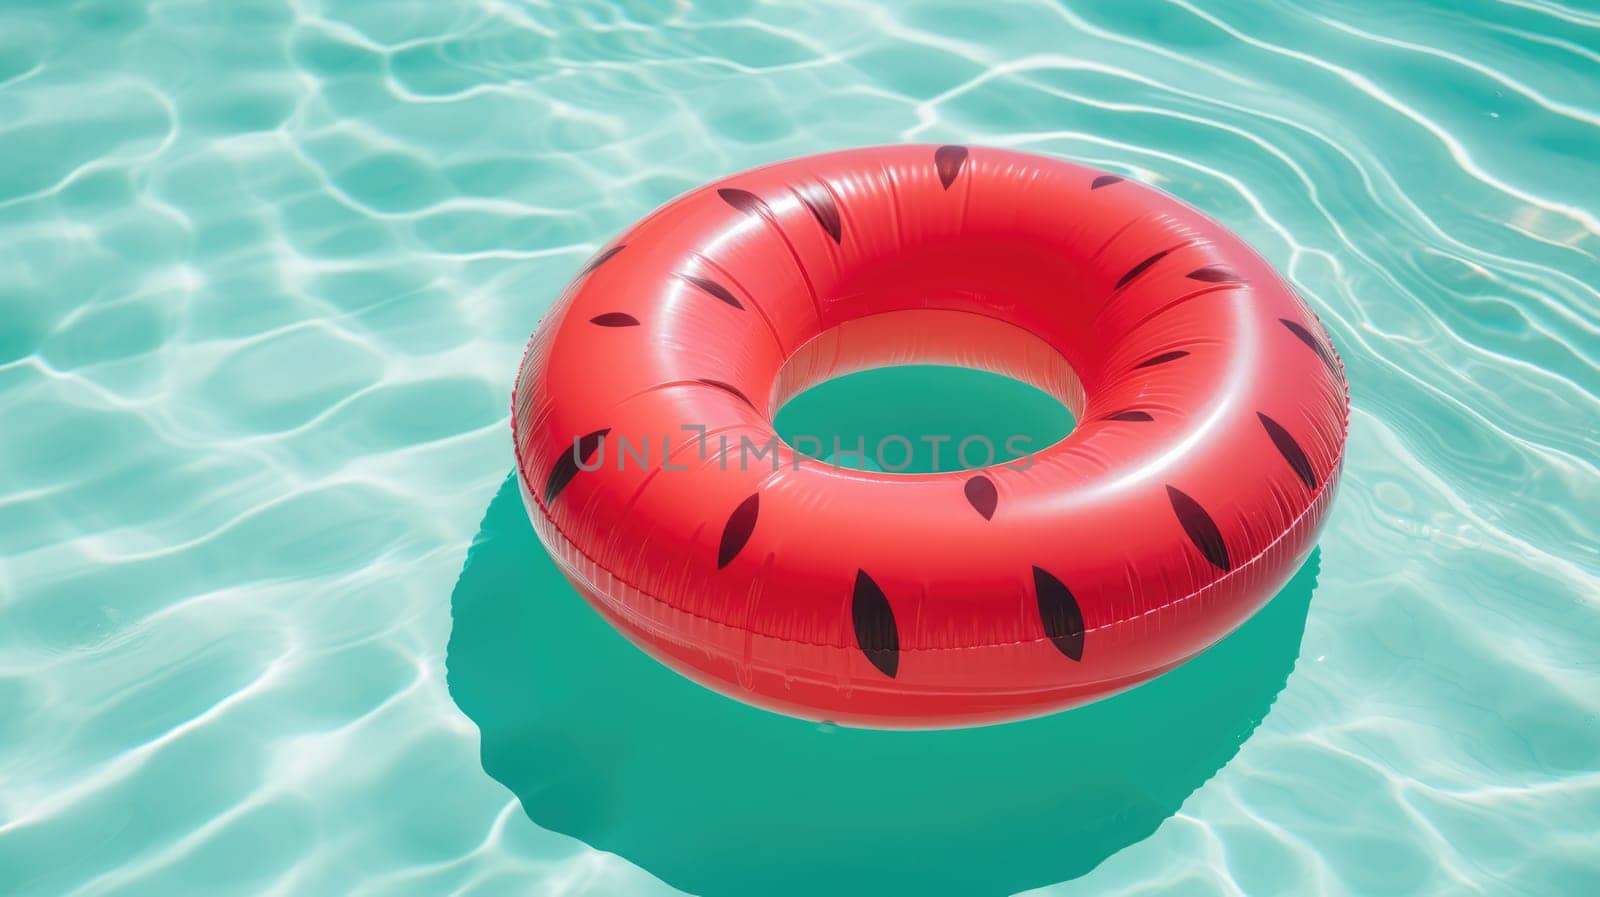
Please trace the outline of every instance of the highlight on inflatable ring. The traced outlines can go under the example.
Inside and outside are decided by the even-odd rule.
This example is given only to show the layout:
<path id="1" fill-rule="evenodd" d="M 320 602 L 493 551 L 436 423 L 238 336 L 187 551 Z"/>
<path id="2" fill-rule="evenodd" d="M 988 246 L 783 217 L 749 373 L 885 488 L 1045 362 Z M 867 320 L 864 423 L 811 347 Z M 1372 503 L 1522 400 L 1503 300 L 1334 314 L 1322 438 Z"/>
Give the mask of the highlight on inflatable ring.
<path id="1" fill-rule="evenodd" d="M 768 165 L 689 192 L 650 214 L 590 260 L 534 333 L 514 386 L 512 425 L 522 495 L 538 536 L 579 591 L 616 628 L 654 657 L 705 685 L 759 706 L 812 719 L 874 727 L 942 727 L 1000 722 L 1065 709 L 1124 690 L 1187 661 L 1236 628 L 1279 590 L 1310 552 L 1337 488 L 1349 414 L 1342 366 L 1315 314 L 1265 261 L 1224 228 L 1168 195 L 1120 177 L 1050 158 L 983 147 L 911 145 L 846 150 Z M 783 402 L 821 380 L 899 362 L 957 364 L 1011 376 L 1059 398 L 1079 421 L 1067 438 L 1005 463 L 972 449 L 973 469 L 910 475 L 839 468 L 782 443 L 771 422 Z"/>

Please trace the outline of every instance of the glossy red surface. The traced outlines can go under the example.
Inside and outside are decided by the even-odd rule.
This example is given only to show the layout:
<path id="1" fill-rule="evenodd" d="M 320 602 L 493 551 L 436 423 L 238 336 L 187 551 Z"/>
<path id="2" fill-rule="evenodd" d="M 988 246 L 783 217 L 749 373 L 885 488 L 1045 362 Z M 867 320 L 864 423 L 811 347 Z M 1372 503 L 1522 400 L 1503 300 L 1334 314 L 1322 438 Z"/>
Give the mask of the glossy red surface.
<path id="1" fill-rule="evenodd" d="M 1309 553 L 1337 483 L 1349 412 L 1342 369 L 1318 319 L 1266 262 L 1213 220 L 1150 187 L 1054 159 L 979 147 L 894 146 L 844 151 L 773 164 L 692 191 L 651 214 L 594 257 L 541 324 L 524 359 L 513 399 L 513 426 L 523 495 L 539 536 L 587 599 L 633 642 L 686 675 L 742 700 L 795 715 L 856 725 L 919 727 L 986 723 L 1045 713 L 1109 695 L 1167 670 L 1215 643 L 1271 598 Z M 1016 465 L 911 476 L 838 469 L 780 447 L 778 462 L 740 452 L 741 438 L 767 446 L 777 406 L 807 386 L 855 369 L 897 362 L 959 363 L 1011 375 L 1057 395 L 1079 418 L 1074 432 Z"/>

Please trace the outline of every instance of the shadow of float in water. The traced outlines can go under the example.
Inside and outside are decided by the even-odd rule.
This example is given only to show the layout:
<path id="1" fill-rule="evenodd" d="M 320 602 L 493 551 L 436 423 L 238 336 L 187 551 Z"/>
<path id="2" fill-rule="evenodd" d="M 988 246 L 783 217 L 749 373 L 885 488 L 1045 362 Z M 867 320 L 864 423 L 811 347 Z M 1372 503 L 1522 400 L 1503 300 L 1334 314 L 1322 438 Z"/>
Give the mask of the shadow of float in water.
<path id="1" fill-rule="evenodd" d="M 1268 711 L 1295 664 L 1318 568 L 1315 552 L 1277 598 L 1231 636 L 1195 660 L 1146 685 L 1093 705 L 1041 719 L 977 729 L 923 732 L 854 730 L 817 725 L 752 708 L 702 688 L 657 664 L 605 624 L 566 581 L 536 539 L 511 477 L 490 505 L 453 594 L 447 677 L 453 699 L 481 730 L 483 766 L 515 794 L 534 823 L 616 853 L 678 888 L 706 897 L 811 897 L 816 894 L 1005 895 L 1081 876 L 1114 852 L 1147 836 L 1232 757 Z"/>

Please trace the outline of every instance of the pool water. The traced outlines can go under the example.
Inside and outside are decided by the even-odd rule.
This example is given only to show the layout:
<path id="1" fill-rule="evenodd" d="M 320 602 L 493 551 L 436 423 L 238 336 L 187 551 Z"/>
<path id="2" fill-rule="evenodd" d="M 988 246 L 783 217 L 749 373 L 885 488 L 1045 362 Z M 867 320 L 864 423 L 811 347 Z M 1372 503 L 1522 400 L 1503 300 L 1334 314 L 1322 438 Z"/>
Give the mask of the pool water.
<path id="1" fill-rule="evenodd" d="M 1600 894 L 1600 182 L 1600 9 L 1582 0 L 1069 3 L 589 2 L 15 0 L 0 5 L 0 895 L 628 895 L 792 893 L 1255 895 Z M 664 672 L 598 623 L 539 552 L 509 485 L 508 391 L 526 335 L 588 254 L 661 201 L 720 174 L 809 151 L 895 141 L 988 144 L 1072 158 L 1162 187 L 1234 228 L 1286 273 L 1322 317 L 1346 364 L 1354 403 L 1344 485 L 1316 554 L 1273 605 L 1203 658 L 1131 694 L 1060 717 L 957 733 L 877 733 L 821 727 L 747 709 Z M 929 408 L 921 426 L 1004 425 L 991 418 L 941 419 Z"/>
<path id="2" fill-rule="evenodd" d="M 855 372 L 824 381 L 804 391 L 779 408 L 773 419 L 774 429 L 786 445 L 841 467 L 907 474 L 968 470 L 995 464 L 1025 464 L 1028 453 L 1039 452 L 1064 439 L 1074 428 L 1074 415 L 1058 399 L 1031 385 L 990 371 L 935 364 L 905 364 Z"/>

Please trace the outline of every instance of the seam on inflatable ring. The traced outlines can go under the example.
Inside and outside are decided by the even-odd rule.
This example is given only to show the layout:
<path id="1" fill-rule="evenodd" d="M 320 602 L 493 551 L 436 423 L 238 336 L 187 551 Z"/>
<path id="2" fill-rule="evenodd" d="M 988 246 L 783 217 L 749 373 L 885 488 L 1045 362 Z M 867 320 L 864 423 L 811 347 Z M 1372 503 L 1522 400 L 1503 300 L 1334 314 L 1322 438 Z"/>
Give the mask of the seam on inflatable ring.
<path id="1" fill-rule="evenodd" d="M 1243 563 L 1235 566 L 1228 574 L 1187 595 L 1134 615 L 1084 630 L 1086 635 L 1123 625 L 1162 611 L 1182 605 L 1244 573 L 1275 548 L 1291 533 L 1296 531 L 1323 499 L 1330 486 L 1341 479 L 1345 444 L 1342 440 L 1340 450 L 1329 469 L 1339 474 L 1325 478 L 1306 507 L 1269 543 Z M 623 585 L 652 602 L 675 612 L 740 633 L 786 643 L 820 648 L 845 649 L 848 645 L 785 638 L 738 626 L 673 605 L 647 592 L 603 566 L 592 556 L 568 537 L 556 523 L 540 499 L 525 488 L 526 479 L 518 461 L 519 490 L 525 490 L 556 536 L 576 553 Z M 1048 637 L 1005 642 L 935 647 L 900 648 L 900 653 L 979 650 L 1033 644 L 1048 641 Z M 616 602 L 609 602 L 621 614 L 633 616 L 625 606 Z M 1348 412 L 1345 418 L 1344 434 L 1348 435 Z"/>

